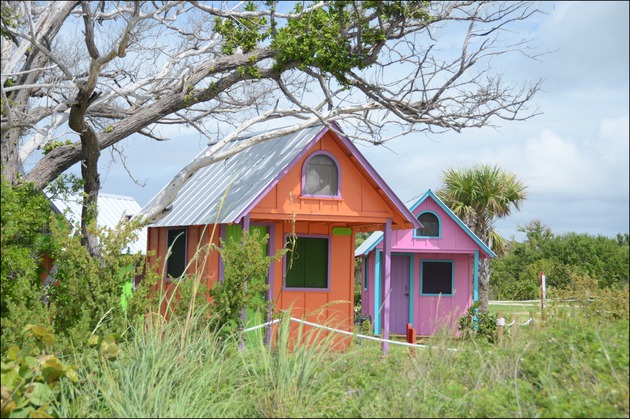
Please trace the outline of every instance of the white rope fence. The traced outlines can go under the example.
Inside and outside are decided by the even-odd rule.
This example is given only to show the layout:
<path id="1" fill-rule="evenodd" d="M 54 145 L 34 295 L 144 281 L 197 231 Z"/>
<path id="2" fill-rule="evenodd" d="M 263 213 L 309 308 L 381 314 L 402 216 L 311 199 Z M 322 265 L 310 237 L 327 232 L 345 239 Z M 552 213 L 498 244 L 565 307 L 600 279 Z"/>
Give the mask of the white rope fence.
<path id="1" fill-rule="evenodd" d="M 363 339 L 381 342 L 385 342 L 393 344 L 415 348 L 437 348 L 431 346 L 420 344 L 413 344 L 406 342 L 384 339 L 372 336 L 365 335 L 332 328 L 303 320 L 292 317 L 289 319 L 294 322 L 300 323 L 311 326 L 338 333 Z M 282 319 L 276 319 L 265 323 L 242 330 L 244 332 L 248 332 L 280 322 Z M 457 348 L 446 348 L 451 351 L 457 351 Z"/>
<path id="2" fill-rule="evenodd" d="M 407 342 L 398 341 L 386 339 L 350 332 L 321 325 L 307 321 L 291 317 L 291 321 L 315 327 L 353 337 L 380 342 L 384 342 L 414 348 L 443 349 L 438 347 L 419 344 L 414 344 Z M 275 319 L 256 326 L 251 327 L 243 330 L 244 333 L 252 331 L 266 327 L 280 322 L 282 319 Z M 515 324 L 514 320 L 508 324 L 505 323 L 505 318 L 500 317 L 496 321 L 496 325 L 499 327 L 508 327 Z M 517 324 L 521 326 L 526 326 L 536 319 L 530 317 L 526 322 Z M 458 351 L 458 348 L 445 348 L 450 351 Z"/>
<path id="3" fill-rule="evenodd" d="M 531 317 L 524 323 L 518 323 L 519 326 L 526 326 L 532 322 L 535 319 Z M 503 324 L 503 326 L 508 327 L 513 325 L 514 324 L 514 320 L 512 320 L 512 322 L 507 324 Z M 499 322 L 498 324 L 499 319 L 497 319 L 497 326 L 499 326 Z M 505 319 L 503 319 L 503 323 L 505 323 Z"/>
<path id="4" fill-rule="evenodd" d="M 504 318 L 498 318 L 497 321 L 497 326 L 502 326 L 507 327 L 511 326 L 515 324 L 515 322 L 513 319 L 511 323 L 506 324 Z M 530 318 L 525 322 L 523 323 L 518 323 L 518 325 L 523 326 L 525 326 L 529 324 L 536 319 Z"/>

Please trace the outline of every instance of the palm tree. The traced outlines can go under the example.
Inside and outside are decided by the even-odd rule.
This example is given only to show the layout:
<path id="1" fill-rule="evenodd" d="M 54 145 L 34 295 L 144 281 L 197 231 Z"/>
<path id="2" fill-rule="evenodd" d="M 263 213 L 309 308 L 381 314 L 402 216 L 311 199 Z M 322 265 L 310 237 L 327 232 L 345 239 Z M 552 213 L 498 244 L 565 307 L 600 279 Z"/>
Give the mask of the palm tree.
<path id="1" fill-rule="evenodd" d="M 504 171 L 498 166 L 479 164 L 469 168 L 459 169 L 450 168 L 442 173 L 442 179 L 443 185 L 436 193 L 445 204 L 497 255 L 504 255 L 507 241 L 493 228 L 496 220 L 509 216 L 513 207 L 519 210 L 526 197 L 526 186 L 519 181 L 514 174 Z M 488 311 L 488 295 L 490 275 L 490 259 L 482 259 L 479 264 L 479 289 L 480 311 Z"/>

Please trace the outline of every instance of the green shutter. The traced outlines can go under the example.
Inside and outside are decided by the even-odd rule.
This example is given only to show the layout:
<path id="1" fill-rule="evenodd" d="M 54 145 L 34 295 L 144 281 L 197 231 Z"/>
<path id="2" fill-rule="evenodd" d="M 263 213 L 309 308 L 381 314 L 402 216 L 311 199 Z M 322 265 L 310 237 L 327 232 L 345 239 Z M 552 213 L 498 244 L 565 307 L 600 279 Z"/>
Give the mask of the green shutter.
<path id="1" fill-rule="evenodd" d="M 295 243 L 295 246 L 293 252 L 289 251 L 286 255 L 286 287 L 304 287 L 304 278 L 306 262 L 306 254 L 307 254 L 305 245 L 306 241 L 304 238 L 298 237 Z"/>
<path id="2" fill-rule="evenodd" d="M 322 238 L 308 238 L 307 250 L 308 254 L 305 277 L 305 288 L 327 288 L 328 260 L 328 239 Z"/>
<path id="3" fill-rule="evenodd" d="M 226 225 L 225 234 L 225 243 L 228 244 L 233 243 L 231 242 L 236 241 L 240 242 L 241 238 L 242 226 L 238 224 L 233 224 L 229 225 Z"/>
<path id="4" fill-rule="evenodd" d="M 286 264 L 287 268 L 286 283 L 286 287 L 313 288 L 326 288 L 328 284 L 328 238 L 320 238 L 298 237 L 296 241 L 295 250 L 293 254 L 292 265 L 289 270 L 290 253 L 287 254 Z"/>

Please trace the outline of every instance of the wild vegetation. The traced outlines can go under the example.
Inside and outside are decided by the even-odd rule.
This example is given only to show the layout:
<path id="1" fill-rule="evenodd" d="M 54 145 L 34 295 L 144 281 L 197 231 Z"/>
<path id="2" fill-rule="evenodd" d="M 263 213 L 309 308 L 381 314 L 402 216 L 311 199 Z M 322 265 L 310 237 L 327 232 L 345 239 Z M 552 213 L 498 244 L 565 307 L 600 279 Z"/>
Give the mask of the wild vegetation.
<path id="1" fill-rule="evenodd" d="M 185 336 L 185 346 L 179 351 L 184 318 L 176 318 L 159 328 L 139 326 L 132 338 L 120 344 L 115 356 L 106 356 L 95 348 L 60 355 L 59 364 L 69 372 L 52 380 L 37 380 L 47 372 L 36 362 L 17 355 L 16 348 L 3 357 L 3 409 L 6 394 L 17 386 L 15 377 L 5 389 L 9 372 L 16 371 L 16 363 L 28 363 L 33 382 L 51 386 L 47 391 L 25 392 L 31 382 L 24 380 L 17 401 L 23 417 L 26 409 L 59 417 L 490 417 L 628 417 L 628 318 L 609 319 L 578 308 L 557 307 L 546 320 L 520 329 L 518 335 L 506 334 L 501 342 L 490 344 L 485 339 L 457 340 L 446 334 L 434 337 L 412 355 L 407 348 L 393 346 L 388 356 L 383 357 L 379 343 L 356 340 L 346 352 L 334 352 L 326 344 L 332 336 L 322 337 L 324 345 L 297 344 L 290 349 L 288 330 L 299 326 L 288 321 L 287 315 L 279 325 L 276 344 L 271 350 L 257 337 L 247 335 L 244 350 L 238 350 L 237 339 L 221 340 L 216 330 L 209 327 L 202 310 L 196 311 L 195 324 Z M 18 408 L 10 412 L 5 409 L 2 416 L 19 416 Z M 318 331 L 303 331 L 307 338 Z"/>
<path id="2" fill-rule="evenodd" d="M 629 248 L 630 238 L 628 233 L 618 234 L 615 238 L 574 233 L 554 234 L 550 228 L 536 220 L 518 229 L 526 234 L 526 239 L 521 243 L 512 240 L 508 245 L 508 251 L 505 256 L 491 260 L 492 276 L 491 298 L 502 300 L 525 300 L 539 298 L 539 275 L 541 271 L 545 273 L 547 284 L 552 288 L 563 290 L 570 289 L 577 282 L 590 282 L 597 288 L 620 292 L 627 290 L 630 270 L 629 258 L 630 252 Z M 566 298 L 576 298 L 564 292 Z"/>
<path id="3" fill-rule="evenodd" d="M 220 326 L 240 321 L 235 317 L 207 317 L 212 308 L 206 298 L 195 298 L 194 277 L 181 283 L 179 304 L 167 323 L 143 314 L 158 311 L 160 294 L 150 296 L 151 268 L 145 271 L 146 284 L 138 286 L 125 311 L 120 304 L 121 266 L 128 262 L 127 256 L 117 257 L 118 235 L 101 235 L 106 264 L 93 265 L 78 237 L 73 237 L 60 217 L 42 218 L 49 208 L 37 189 L 2 185 L 2 417 L 279 417 L 501 416 L 506 417 L 561 416 L 628 417 L 629 341 L 628 286 L 594 286 L 596 280 L 585 274 L 570 276 L 567 286 L 552 289 L 550 296 L 559 301 L 550 307 L 544 322 L 540 318 L 526 326 L 506 328 L 502 340 L 498 340 L 495 311 L 474 316 L 474 307 L 460 319 L 458 330 L 445 331 L 429 340 L 411 356 L 409 349 L 392 345 L 388 356 L 383 356 L 379 343 L 355 338 L 346 352 L 333 351 L 327 343 L 334 335 L 320 336 L 321 345 L 289 342 L 289 331 L 300 327 L 285 316 L 277 328 L 275 344 L 271 349 L 263 344 L 263 333 L 237 331 L 240 327 Z M 40 258 L 44 251 L 53 253 L 63 276 L 49 289 L 42 285 Z M 260 243 L 245 236 L 246 246 L 236 246 L 235 258 L 261 257 Z M 312 342 L 313 330 L 303 330 L 304 342 Z M 63 246 L 67 251 L 55 253 L 55 246 Z M 260 260 L 263 272 L 268 259 Z M 111 284 L 96 284 L 96 278 Z M 244 277 L 235 270 L 234 278 Z"/>

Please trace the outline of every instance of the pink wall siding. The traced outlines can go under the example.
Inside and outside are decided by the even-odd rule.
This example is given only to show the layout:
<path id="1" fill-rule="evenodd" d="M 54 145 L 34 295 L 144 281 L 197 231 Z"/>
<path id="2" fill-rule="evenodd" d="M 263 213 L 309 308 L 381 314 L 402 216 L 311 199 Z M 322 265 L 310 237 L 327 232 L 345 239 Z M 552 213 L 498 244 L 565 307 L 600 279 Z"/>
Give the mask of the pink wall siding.
<path id="1" fill-rule="evenodd" d="M 416 216 L 422 212 L 426 211 L 430 211 L 439 217 L 441 226 L 441 238 L 413 238 L 414 230 L 394 230 L 392 233 L 392 251 L 409 252 L 416 252 L 425 250 L 430 251 L 442 251 L 458 253 L 473 252 L 479 248 L 476 242 L 451 218 L 447 215 L 435 201 L 429 197 L 412 212 Z M 382 250 L 382 241 L 377 247 Z M 484 256 L 483 251 L 480 251 L 480 257 Z"/>
<path id="2" fill-rule="evenodd" d="M 454 334 L 457 324 L 457 320 L 472 303 L 472 267 L 473 259 L 472 255 L 456 254 L 435 254 L 424 253 L 415 255 L 414 268 L 414 327 L 418 335 L 432 335 L 445 326 L 452 328 Z M 421 260 L 454 260 L 454 279 L 453 296 L 421 296 L 420 279 Z"/>
<path id="3" fill-rule="evenodd" d="M 413 272 L 413 325 L 418 335 L 431 335 L 446 327 L 455 333 L 457 325 L 457 320 L 472 303 L 473 285 L 473 269 L 474 252 L 479 250 L 479 257 L 483 258 L 488 256 L 475 240 L 429 196 L 411 212 L 417 216 L 424 211 L 430 211 L 438 217 L 440 222 L 440 238 L 414 238 L 414 230 L 396 230 L 392 232 L 392 253 L 414 253 Z M 454 273 L 453 296 L 421 296 L 421 264 L 422 260 L 441 260 L 454 262 Z M 375 249 L 369 253 L 369 288 L 362 295 L 362 312 L 369 314 L 374 322 L 374 309 Z M 382 251 L 383 245 L 382 241 L 375 247 Z M 394 306 L 398 301 L 391 301 Z"/>

